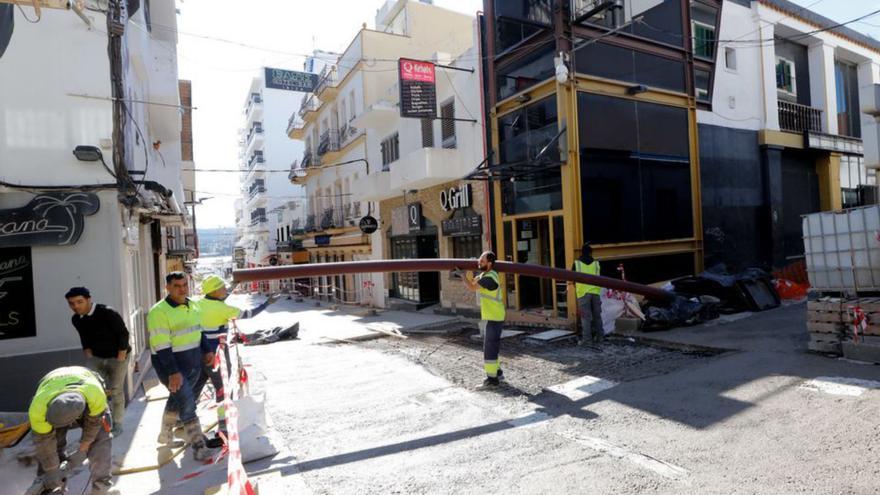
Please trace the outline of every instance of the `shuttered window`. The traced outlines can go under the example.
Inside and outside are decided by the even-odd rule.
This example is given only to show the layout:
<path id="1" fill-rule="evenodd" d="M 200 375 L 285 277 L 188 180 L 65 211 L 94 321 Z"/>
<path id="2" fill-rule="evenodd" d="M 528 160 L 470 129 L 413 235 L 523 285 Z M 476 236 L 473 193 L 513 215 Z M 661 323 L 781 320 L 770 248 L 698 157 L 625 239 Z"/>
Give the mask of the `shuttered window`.
<path id="1" fill-rule="evenodd" d="M 422 144 L 422 148 L 427 148 L 434 147 L 433 123 L 433 119 L 422 119 L 421 122 Z"/>
<path id="2" fill-rule="evenodd" d="M 454 100 L 450 100 L 441 106 L 441 131 L 442 147 L 448 149 L 456 147 L 455 120 L 454 122 L 455 113 Z"/>
<path id="3" fill-rule="evenodd" d="M 381 142 L 381 150 L 383 167 L 383 171 L 389 170 L 389 165 L 393 162 L 399 160 L 399 137 L 398 133 L 395 133 Z"/>

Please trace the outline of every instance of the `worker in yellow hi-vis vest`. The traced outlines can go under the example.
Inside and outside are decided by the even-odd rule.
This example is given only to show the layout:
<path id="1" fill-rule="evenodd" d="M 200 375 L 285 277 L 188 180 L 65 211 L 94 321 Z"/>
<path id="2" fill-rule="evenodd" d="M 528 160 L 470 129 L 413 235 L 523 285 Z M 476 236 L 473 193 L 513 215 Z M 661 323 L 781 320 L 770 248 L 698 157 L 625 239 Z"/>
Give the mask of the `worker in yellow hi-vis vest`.
<path id="1" fill-rule="evenodd" d="M 581 345 L 599 344 L 603 342 L 604 338 L 601 303 L 601 287 L 594 285 L 568 282 L 570 286 L 575 285 L 578 307 L 580 316 L 582 336 Z M 600 262 L 592 257 L 592 249 L 589 243 L 585 243 L 582 248 L 581 255 L 575 262 L 572 271 L 593 275 L 600 275 Z"/>
<path id="2" fill-rule="evenodd" d="M 501 336 L 506 313 L 502 293 L 500 276 L 495 270 L 496 255 L 490 251 L 485 251 L 478 260 L 478 267 L 481 273 L 475 277 L 472 271 L 466 271 L 465 283 L 469 289 L 479 294 L 481 310 L 481 317 L 486 323 L 483 347 L 484 353 L 484 369 L 487 376 L 482 386 L 498 386 L 503 373 L 500 367 L 499 359 Z"/>

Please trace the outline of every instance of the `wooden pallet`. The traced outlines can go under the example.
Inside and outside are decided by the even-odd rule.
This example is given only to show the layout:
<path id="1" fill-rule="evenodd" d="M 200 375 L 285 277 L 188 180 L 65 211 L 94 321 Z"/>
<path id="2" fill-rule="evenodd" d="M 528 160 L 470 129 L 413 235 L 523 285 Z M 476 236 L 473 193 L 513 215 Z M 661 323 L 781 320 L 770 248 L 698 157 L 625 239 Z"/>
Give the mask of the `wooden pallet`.
<path id="1" fill-rule="evenodd" d="M 846 330 L 845 324 L 840 322 L 833 323 L 817 321 L 807 321 L 807 330 L 812 334 L 828 334 L 843 335 Z"/>

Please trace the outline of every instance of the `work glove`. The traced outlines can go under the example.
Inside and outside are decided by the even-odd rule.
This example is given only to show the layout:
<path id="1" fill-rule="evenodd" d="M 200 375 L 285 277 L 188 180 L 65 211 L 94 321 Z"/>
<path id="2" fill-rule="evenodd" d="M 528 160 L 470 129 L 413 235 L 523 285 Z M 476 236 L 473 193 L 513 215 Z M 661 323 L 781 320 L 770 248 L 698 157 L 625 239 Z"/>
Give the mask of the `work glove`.
<path id="1" fill-rule="evenodd" d="M 82 466 L 85 461 L 87 457 L 87 452 L 77 450 L 76 452 L 68 457 L 66 467 L 67 470 L 72 470 Z"/>
<path id="2" fill-rule="evenodd" d="M 63 478 L 63 474 L 61 470 L 57 468 L 46 472 L 43 476 L 43 483 L 44 489 L 49 490 L 55 490 L 62 487 L 64 482 Z"/>

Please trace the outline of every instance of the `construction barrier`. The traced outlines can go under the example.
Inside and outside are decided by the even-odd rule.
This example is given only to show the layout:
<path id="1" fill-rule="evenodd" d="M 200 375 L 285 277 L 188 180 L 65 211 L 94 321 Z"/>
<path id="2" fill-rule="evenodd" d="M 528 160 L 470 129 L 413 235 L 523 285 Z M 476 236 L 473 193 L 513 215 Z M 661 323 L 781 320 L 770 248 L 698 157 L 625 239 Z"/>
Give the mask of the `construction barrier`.
<path id="1" fill-rule="evenodd" d="M 227 493 L 238 495 L 255 495 L 255 492 L 248 478 L 243 466 L 240 446 L 238 410 L 232 397 L 238 397 L 240 393 L 240 383 L 246 380 L 245 372 L 240 367 L 240 359 L 237 346 L 233 339 L 233 330 L 237 330 L 233 322 L 225 338 L 221 336 L 221 342 L 216 354 L 215 366 L 219 366 L 223 384 L 225 414 L 227 429 Z M 229 358 L 227 363 L 227 354 Z"/>

